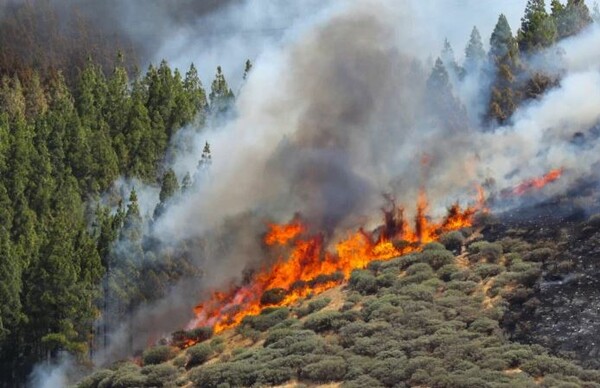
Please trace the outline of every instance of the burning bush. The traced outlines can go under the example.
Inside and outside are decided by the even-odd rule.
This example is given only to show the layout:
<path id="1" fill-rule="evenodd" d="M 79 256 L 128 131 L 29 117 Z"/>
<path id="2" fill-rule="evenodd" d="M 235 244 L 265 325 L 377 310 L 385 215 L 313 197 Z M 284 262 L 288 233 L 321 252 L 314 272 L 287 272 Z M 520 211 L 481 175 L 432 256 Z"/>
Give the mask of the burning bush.
<path id="1" fill-rule="evenodd" d="M 260 304 L 264 306 L 280 304 L 285 298 L 287 291 L 282 288 L 272 288 L 274 289 L 267 290 L 263 293 L 260 300 Z"/>
<path id="2" fill-rule="evenodd" d="M 187 331 L 183 331 L 183 330 L 172 333 L 171 338 L 171 344 L 176 347 L 183 348 L 192 344 L 201 342 L 205 341 L 209 339 L 213 336 L 213 327 L 200 327 Z"/>

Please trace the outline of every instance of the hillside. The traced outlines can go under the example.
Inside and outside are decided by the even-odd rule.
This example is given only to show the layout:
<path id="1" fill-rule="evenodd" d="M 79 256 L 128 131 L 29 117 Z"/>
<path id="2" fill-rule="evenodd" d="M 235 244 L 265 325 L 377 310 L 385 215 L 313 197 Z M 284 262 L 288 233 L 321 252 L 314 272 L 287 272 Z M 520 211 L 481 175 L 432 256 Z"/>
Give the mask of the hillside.
<path id="1" fill-rule="evenodd" d="M 181 387 L 271 386 L 384 387 L 418 386 L 425 387 L 501 387 L 530 386 L 563 387 L 600 387 L 600 372 L 583 368 L 571 359 L 556 356 L 554 350 L 533 343 L 529 345 L 509 340 L 515 323 L 506 321 L 509 312 L 529 308 L 543 291 L 547 267 L 555 268 L 553 276 L 564 276 L 570 269 L 555 249 L 562 244 L 549 235 L 528 241 L 539 227 L 503 229 L 496 224 L 485 228 L 483 235 L 470 228 L 442 236 L 444 244 L 430 243 L 419 252 L 384 261 L 371 262 L 366 270 L 354 270 L 348 283 L 302 301 L 288 308 L 265 308 L 259 315 L 246 317 L 241 326 L 212 337 L 184 350 L 164 345 L 148 349 L 138 361 L 115 364 L 112 368 L 98 371 L 77 384 L 79 388 L 148 386 Z M 600 231 L 596 216 L 577 225 L 578 229 L 594 234 Z M 534 320 L 543 325 L 544 310 L 540 310 Z M 197 329 L 205 334 L 211 330 Z"/>

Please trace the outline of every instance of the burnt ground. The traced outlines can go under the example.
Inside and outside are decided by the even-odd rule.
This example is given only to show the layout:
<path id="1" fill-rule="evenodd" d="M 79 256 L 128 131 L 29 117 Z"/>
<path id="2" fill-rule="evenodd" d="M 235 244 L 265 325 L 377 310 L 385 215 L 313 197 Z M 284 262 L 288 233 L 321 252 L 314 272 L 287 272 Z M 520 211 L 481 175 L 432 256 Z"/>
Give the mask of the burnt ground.
<path id="1" fill-rule="evenodd" d="M 484 238 L 489 241 L 499 241 L 507 237 L 521 239 L 534 246 L 549 247 L 550 256 L 542 259 L 542 274 L 525 299 L 510 304 L 503 320 L 504 327 L 511 339 L 524 343 L 538 344 L 547 348 L 554 354 L 573 358 L 586 367 L 600 368 L 600 279 L 600 216 L 592 215 L 599 212 L 596 201 L 587 199 L 585 209 L 582 205 L 581 197 L 569 193 L 559 198 L 505 212 L 498 216 L 498 223 L 484 230 Z"/>

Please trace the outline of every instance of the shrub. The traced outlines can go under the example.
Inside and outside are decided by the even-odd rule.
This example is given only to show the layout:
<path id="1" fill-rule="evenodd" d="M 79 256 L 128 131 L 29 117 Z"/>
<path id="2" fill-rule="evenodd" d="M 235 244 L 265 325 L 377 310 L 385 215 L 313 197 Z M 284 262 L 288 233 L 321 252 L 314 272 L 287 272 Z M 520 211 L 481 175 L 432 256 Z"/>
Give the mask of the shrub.
<path id="1" fill-rule="evenodd" d="M 347 365 L 344 359 L 340 357 L 328 357 L 318 362 L 309 364 L 301 368 L 300 373 L 300 378 L 319 383 L 324 383 L 343 380 L 347 370 Z"/>
<path id="2" fill-rule="evenodd" d="M 559 373 L 565 375 L 577 375 L 581 372 L 581 368 L 580 368 L 568 361 L 554 357 L 543 355 L 539 355 L 521 365 L 521 369 L 532 376 L 543 376 L 550 373 Z"/>
<path id="3" fill-rule="evenodd" d="M 478 284 L 472 281 L 460 281 L 454 280 L 448 283 L 448 288 L 452 290 L 458 290 L 468 295 L 472 293 L 476 290 Z"/>
<path id="4" fill-rule="evenodd" d="M 190 341 L 197 343 L 207 340 L 211 338 L 213 334 L 213 327 L 200 327 L 187 331 L 177 331 L 171 334 L 172 340 L 172 344 L 177 347 L 181 347 Z"/>
<path id="5" fill-rule="evenodd" d="M 293 374 L 293 369 L 289 367 L 277 365 L 273 363 L 269 363 L 271 364 L 266 364 L 264 368 L 261 368 L 257 378 L 257 384 L 261 386 L 274 386 L 283 384 L 287 382 L 292 378 Z"/>
<path id="6" fill-rule="evenodd" d="M 538 248 L 526 254 L 525 253 L 524 259 L 528 261 L 539 262 L 544 262 L 551 258 L 554 254 L 553 250 L 549 248 Z"/>
<path id="7" fill-rule="evenodd" d="M 411 265 L 411 266 L 407 268 L 406 273 L 409 276 L 423 273 L 428 275 L 428 278 L 433 277 L 434 273 L 433 269 L 432 268 L 429 264 L 425 263 L 416 263 Z"/>
<path id="8" fill-rule="evenodd" d="M 494 330 L 499 329 L 498 322 L 491 319 L 485 317 L 481 317 L 472 322 L 469 326 L 469 330 L 489 335 L 492 334 Z"/>
<path id="9" fill-rule="evenodd" d="M 394 284 L 397 278 L 397 273 L 395 273 L 391 271 L 387 271 L 383 273 L 376 277 L 376 282 L 378 287 L 381 288 L 385 288 L 392 287 Z"/>
<path id="10" fill-rule="evenodd" d="M 438 242 L 431 242 L 426 244 L 425 244 L 422 249 L 423 251 L 436 250 L 445 250 L 445 246 L 442 244 Z"/>
<path id="11" fill-rule="evenodd" d="M 447 264 L 440 268 L 437 272 L 438 277 L 442 280 L 446 282 L 450 281 L 453 274 L 461 271 L 460 268 L 453 264 Z"/>
<path id="12" fill-rule="evenodd" d="M 255 363 L 244 361 L 238 361 L 236 362 L 228 362 L 220 364 L 215 364 L 198 367 L 191 370 L 190 379 L 196 386 L 206 388 L 215 388 L 222 387 L 222 384 L 229 384 L 229 386 L 251 386 L 255 384 L 261 372 Z"/>
<path id="13" fill-rule="evenodd" d="M 146 377 L 140 373 L 141 368 L 135 364 L 127 363 L 116 370 L 110 380 L 110 388 L 120 388 L 143 387 L 146 383 Z"/>
<path id="14" fill-rule="evenodd" d="M 406 295 L 410 297 L 414 300 L 433 301 L 433 292 L 430 288 L 420 284 L 411 284 L 405 286 L 397 291 L 401 295 Z"/>
<path id="15" fill-rule="evenodd" d="M 404 368 L 403 360 L 399 360 L 392 358 L 377 361 L 370 372 L 370 376 L 374 377 L 384 385 L 390 387 L 402 384 L 409 377 Z"/>
<path id="16" fill-rule="evenodd" d="M 485 264 L 480 264 L 475 267 L 474 271 L 482 278 L 486 278 L 495 276 L 499 274 L 504 270 L 503 267 L 497 264 L 491 264 L 483 263 Z"/>
<path id="17" fill-rule="evenodd" d="M 378 289 L 376 279 L 374 275 L 370 271 L 364 270 L 354 270 L 351 274 L 349 281 L 349 287 L 354 290 L 359 292 L 364 295 L 372 294 L 376 293 Z"/>
<path id="18" fill-rule="evenodd" d="M 304 323 L 304 328 L 312 330 L 318 333 L 338 328 L 342 315 L 342 313 L 335 311 L 323 311 L 310 316 L 307 319 Z"/>
<path id="19" fill-rule="evenodd" d="M 111 379 L 114 374 L 114 371 L 106 369 L 101 369 L 84 378 L 77 384 L 77 388 L 97 388 L 102 380 L 107 379 Z"/>
<path id="20" fill-rule="evenodd" d="M 207 361 L 214 352 L 210 345 L 203 343 L 192 346 L 187 349 L 187 354 L 189 358 L 187 363 L 187 367 L 193 367 L 202 364 Z"/>
<path id="21" fill-rule="evenodd" d="M 428 264 L 435 270 L 436 270 L 447 264 L 452 264 L 454 261 L 454 256 L 451 252 L 444 249 L 438 249 L 434 250 L 429 250 L 423 251 L 420 255 L 422 261 Z"/>
<path id="22" fill-rule="evenodd" d="M 146 376 L 146 385 L 152 387 L 162 387 L 167 386 L 169 382 L 173 380 L 174 377 L 177 373 L 177 368 L 171 365 L 167 364 L 161 364 L 159 365 L 152 365 L 146 366 L 142 368 L 141 373 Z"/>
<path id="23" fill-rule="evenodd" d="M 320 310 L 327 306 L 331 302 L 331 298 L 320 298 L 315 300 L 308 303 L 307 305 L 297 309 L 296 313 L 300 319 L 301 318 L 312 313 Z"/>
<path id="24" fill-rule="evenodd" d="M 290 310 L 286 307 L 279 308 L 274 308 L 264 309 L 260 315 L 252 316 L 248 316 L 244 317 L 241 323 L 241 326 L 248 326 L 255 330 L 261 331 L 265 331 L 271 327 L 285 320 L 289 315 Z"/>
<path id="25" fill-rule="evenodd" d="M 153 347 L 148 349 L 143 353 L 142 358 L 144 365 L 150 365 L 159 364 L 167 361 L 175 357 L 178 353 L 178 349 L 170 346 L 159 346 Z"/>
<path id="26" fill-rule="evenodd" d="M 287 292 L 284 288 L 274 288 L 265 291 L 262 295 L 260 301 L 260 305 L 274 305 L 278 304 L 283 301 L 286 296 Z"/>
<path id="27" fill-rule="evenodd" d="M 458 231 L 454 231 L 443 234 L 440 238 L 440 243 L 444 245 L 446 249 L 450 251 L 459 252 L 461 248 L 464 243 L 465 239 L 462 233 Z"/>

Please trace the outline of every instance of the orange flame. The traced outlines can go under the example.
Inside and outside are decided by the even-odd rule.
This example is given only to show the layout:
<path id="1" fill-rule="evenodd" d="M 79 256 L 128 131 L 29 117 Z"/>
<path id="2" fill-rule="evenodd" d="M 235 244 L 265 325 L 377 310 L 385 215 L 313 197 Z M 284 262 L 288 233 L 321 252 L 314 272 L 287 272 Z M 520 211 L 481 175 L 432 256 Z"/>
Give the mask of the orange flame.
<path id="1" fill-rule="evenodd" d="M 554 169 L 550 171 L 546 174 L 540 177 L 532 178 L 526 180 L 522 182 L 516 186 L 512 189 L 512 194 L 520 196 L 534 190 L 543 188 L 548 184 L 557 180 L 561 177 L 564 171 L 563 167 L 558 169 Z"/>
<path id="2" fill-rule="evenodd" d="M 311 294 L 318 294 L 339 284 L 348 279 L 353 270 L 365 268 L 370 262 L 377 260 L 388 260 L 419 249 L 421 245 L 435 240 L 444 232 L 471 226 L 473 216 L 480 206 L 469 207 L 463 210 L 457 203 L 449 208 L 447 216 L 439 223 L 432 223 L 426 214 L 429 206 L 424 190 L 419 193 L 414 229 L 406 222 L 402 208 L 397 208 L 392 200 L 393 210 L 386 213 L 386 225 L 377 238 L 361 229 L 336 244 L 334 253 L 327 251 L 321 234 L 305 237 L 306 227 L 297 219 L 288 224 L 281 225 L 271 224 L 264 240 L 266 246 L 279 245 L 285 246 L 290 250 L 287 259 L 281 258 L 270 268 L 264 268 L 254 275 L 249 283 L 226 292 L 213 292 L 210 298 L 200 304 L 194 309 L 196 317 L 189 327 L 213 326 L 214 332 L 218 333 L 241 324 L 244 317 L 259 314 L 264 307 L 277 306 L 287 306 Z M 272 289 L 283 289 L 286 293 L 282 300 L 274 304 L 261 304 L 262 293 Z"/>

